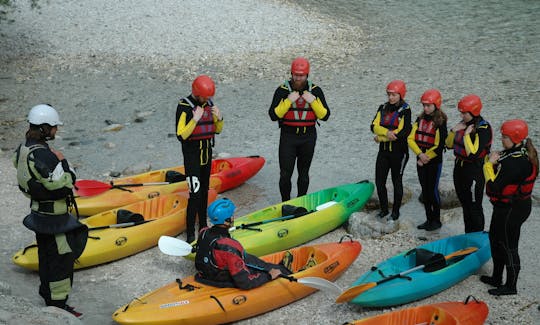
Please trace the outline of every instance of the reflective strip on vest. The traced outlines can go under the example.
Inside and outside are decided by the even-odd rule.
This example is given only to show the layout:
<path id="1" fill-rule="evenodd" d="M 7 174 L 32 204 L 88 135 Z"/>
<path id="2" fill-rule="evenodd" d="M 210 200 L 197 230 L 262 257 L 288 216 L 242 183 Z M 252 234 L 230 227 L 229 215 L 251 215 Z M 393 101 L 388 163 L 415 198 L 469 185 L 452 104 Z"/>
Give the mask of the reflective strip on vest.
<path id="1" fill-rule="evenodd" d="M 47 149 L 47 147 L 40 144 L 36 144 L 29 147 L 21 145 L 19 150 L 19 154 L 17 162 L 17 178 L 19 187 L 24 194 L 31 199 L 30 207 L 32 211 L 36 211 L 45 214 L 50 214 L 55 215 L 68 213 L 68 207 L 65 199 L 53 200 L 37 201 L 32 199 L 32 193 L 30 193 L 30 188 L 28 183 L 32 180 L 38 181 L 42 178 L 38 175 L 36 175 L 31 171 L 30 164 L 30 155 L 35 150 L 40 148 Z"/>
<path id="2" fill-rule="evenodd" d="M 313 126 L 316 124 L 317 118 L 309 103 L 302 97 L 300 96 L 296 101 L 292 103 L 291 108 L 282 118 L 284 125 L 296 127 L 302 127 Z M 308 89 L 307 91 L 311 92 L 312 88 L 312 84 L 308 79 Z M 293 92 L 288 81 L 284 83 L 287 85 L 289 92 Z"/>

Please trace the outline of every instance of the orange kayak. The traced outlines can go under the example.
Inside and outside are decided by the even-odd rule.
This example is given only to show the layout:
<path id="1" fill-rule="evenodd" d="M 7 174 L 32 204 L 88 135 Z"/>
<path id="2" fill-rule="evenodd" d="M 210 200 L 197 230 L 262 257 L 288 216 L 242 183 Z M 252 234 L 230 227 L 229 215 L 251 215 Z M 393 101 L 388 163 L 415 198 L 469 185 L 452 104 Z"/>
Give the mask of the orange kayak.
<path id="1" fill-rule="evenodd" d="M 357 325 L 392 325 L 396 324 L 405 325 L 483 325 L 488 315 L 488 308 L 485 302 L 477 301 L 474 297 L 470 296 L 463 302 L 447 302 L 432 304 L 403 309 L 344 324 Z"/>
<path id="2" fill-rule="evenodd" d="M 167 194 L 151 199 L 141 201 L 116 209 L 103 212 L 81 220 L 82 223 L 87 224 L 90 229 L 98 227 L 103 229 L 90 230 L 86 246 L 82 254 L 75 262 L 75 268 L 79 269 L 106 263 L 126 257 L 156 246 L 161 235 L 175 236 L 184 231 L 186 227 L 186 212 L 189 193 L 185 192 Z M 36 242 L 15 253 L 12 259 L 15 264 L 28 269 L 37 271 L 39 266 Z M 126 210 L 134 214 L 140 214 L 144 220 L 135 222 L 122 223 L 118 222 L 118 210 Z M 216 191 L 212 189 L 209 192 L 209 202 L 214 201 L 217 195 Z M 126 225 L 124 228 L 119 225 Z"/>
<path id="3" fill-rule="evenodd" d="M 143 200 L 171 193 L 188 190 L 188 183 L 184 180 L 164 185 L 139 186 L 120 188 L 113 187 L 100 192 L 100 194 L 88 196 L 79 195 L 76 189 L 75 191 L 76 201 L 79 214 L 82 216 L 88 216 Z M 210 181 L 210 187 L 220 193 L 239 186 L 255 175 L 263 166 L 265 162 L 265 158 L 258 156 L 251 156 L 247 157 L 239 157 L 218 159 L 214 159 L 212 163 Z M 186 174 L 184 166 L 173 167 L 157 170 L 131 176 L 119 178 L 114 180 L 115 187 L 121 184 L 148 184 L 165 182 L 167 173 L 173 172 L 182 175 Z M 80 180 L 78 184 L 82 184 L 86 180 Z M 107 182 L 102 184 L 107 186 Z"/>
<path id="4" fill-rule="evenodd" d="M 278 278 L 260 287 L 249 290 L 242 290 L 235 288 L 218 288 L 196 282 L 193 276 L 174 282 L 133 300 L 128 304 L 121 307 L 112 315 L 113 321 L 123 324 L 213 324 L 228 323 L 251 317 L 287 305 L 308 295 L 314 293 L 317 289 L 282 278 Z M 293 257 L 292 269 L 294 277 L 298 279 L 306 277 L 318 277 L 333 281 L 349 267 L 360 253 L 361 249 L 360 242 L 346 240 L 340 243 L 329 243 L 300 247 L 289 250 Z M 285 255 L 285 251 L 261 257 L 272 263 L 279 263 Z M 304 267 L 308 267 L 302 271 L 298 271 Z"/>

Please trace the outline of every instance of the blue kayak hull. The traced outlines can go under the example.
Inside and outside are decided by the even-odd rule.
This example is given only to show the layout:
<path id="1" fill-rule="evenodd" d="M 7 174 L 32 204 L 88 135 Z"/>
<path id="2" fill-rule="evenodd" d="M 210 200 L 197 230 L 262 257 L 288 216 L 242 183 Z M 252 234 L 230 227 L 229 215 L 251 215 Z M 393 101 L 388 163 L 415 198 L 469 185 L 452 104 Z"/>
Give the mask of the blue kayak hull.
<path id="1" fill-rule="evenodd" d="M 426 272 L 419 270 L 407 274 L 405 278 L 396 278 L 380 284 L 360 294 L 350 302 L 367 307 L 385 307 L 399 305 L 424 298 L 442 291 L 465 279 L 474 273 L 491 258 L 491 254 L 488 233 L 484 232 L 476 232 L 446 238 L 428 243 L 417 247 L 446 255 L 468 247 L 477 247 L 478 250 L 462 258 L 451 259 L 448 266 L 433 272 Z M 409 254 L 405 251 L 379 264 L 361 276 L 352 286 L 379 281 L 389 276 L 414 268 L 416 264 L 416 254 Z"/>

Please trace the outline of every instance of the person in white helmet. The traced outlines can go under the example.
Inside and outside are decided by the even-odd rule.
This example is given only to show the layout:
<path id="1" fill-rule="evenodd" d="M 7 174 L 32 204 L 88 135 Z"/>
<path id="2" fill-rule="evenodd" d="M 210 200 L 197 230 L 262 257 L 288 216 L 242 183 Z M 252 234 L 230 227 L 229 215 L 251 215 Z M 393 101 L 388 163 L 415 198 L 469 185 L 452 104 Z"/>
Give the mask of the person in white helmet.
<path id="1" fill-rule="evenodd" d="M 66 304 L 72 286 L 74 262 L 80 255 L 84 249 L 88 235 L 88 227 L 82 224 L 68 212 L 70 206 L 73 201 L 73 189 L 76 178 L 75 174 L 62 153 L 51 148 L 46 141 L 54 140 L 58 127 L 62 123 L 56 110 L 49 105 L 42 104 L 36 106 L 31 109 L 28 116 L 29 128 L 26 134 L 26 140 L 16 150 L 13 156 L 13 162 L 17 170 L 17 177 L 19 188 L 26 197 L 30 198 L 31 213 L 24 218 L 23 223 L 27 228 L 35 232 L 38 249 L 40 283 L 39 293 L 43 298 L 47 306 L 53 306 L 63 309 L 80 318 L 83 314 Z"/>

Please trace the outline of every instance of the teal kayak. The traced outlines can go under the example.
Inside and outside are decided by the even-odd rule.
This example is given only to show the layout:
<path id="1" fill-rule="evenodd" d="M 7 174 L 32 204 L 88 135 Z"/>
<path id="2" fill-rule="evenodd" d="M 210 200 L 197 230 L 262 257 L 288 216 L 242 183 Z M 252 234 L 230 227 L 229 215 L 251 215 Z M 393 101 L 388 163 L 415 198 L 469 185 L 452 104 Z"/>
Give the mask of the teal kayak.
<path id="1" fill-rule="evenodd" d="M 372 195 L 374 188 L 373 183 L 366 181 L 358 182 L 325 189 L 270 206 L 234 219 L 234 227 L 230 231 L 232 237 L 240 242 L 248 253 L 258 256 L 265 255 L 298 246 L 332 231 L 346 222 L 351 214 L 361 209 Z M 305 213 L 295 214 L 294 212 L 302 209 Z M 194 260 L 194 253 L 186 257 Z M 285 212 L 290 207 L 295 207 L 290 212 Z"/>
<path id="2" fill-rule="evenodd" d="M 424 298 L 442 291 L 465 279 L 474 273 L 491 258 L 491 254 L 488 233 L 484 232 L 476 232 L 448 237 L 419 246 L 415 249 L 403 252 L 379 264 L 364 274 L 346 290 L 354 294 L 361 292 L 349 302 L 367 307 L 388 307 L 407 303 Z"/>

